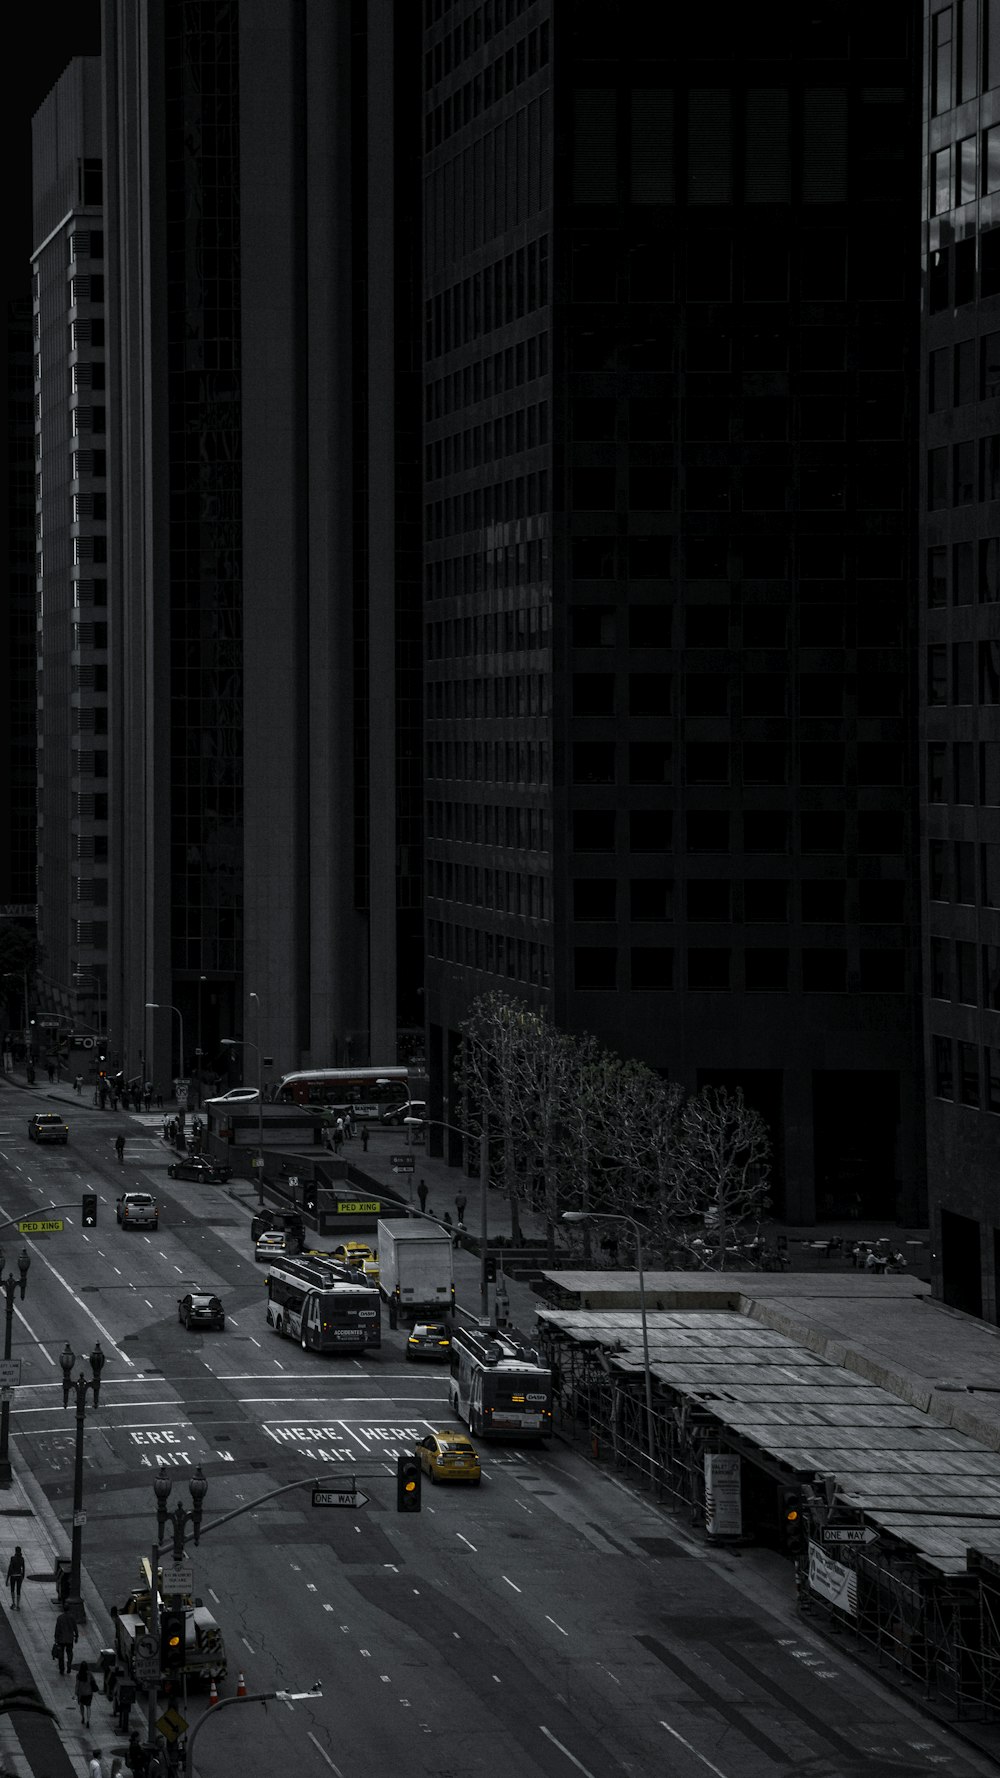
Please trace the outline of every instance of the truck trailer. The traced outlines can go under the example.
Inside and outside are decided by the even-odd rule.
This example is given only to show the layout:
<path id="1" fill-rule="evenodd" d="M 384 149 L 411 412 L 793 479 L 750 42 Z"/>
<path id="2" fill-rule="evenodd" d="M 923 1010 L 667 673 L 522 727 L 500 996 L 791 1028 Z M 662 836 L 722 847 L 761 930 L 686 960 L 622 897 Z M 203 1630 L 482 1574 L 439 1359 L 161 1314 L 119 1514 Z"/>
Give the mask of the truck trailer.
<path id="1" fill-rule="evenodd" d="M 379 1291 L 387 1307 L 391 1327 L 421 1319 L 437 1319 L 454 1312 L 455 1300 L 452 1239 L 448 1234 L 428 1221 L 379 1220 L 377 1239 L 380 1272 Z"/>

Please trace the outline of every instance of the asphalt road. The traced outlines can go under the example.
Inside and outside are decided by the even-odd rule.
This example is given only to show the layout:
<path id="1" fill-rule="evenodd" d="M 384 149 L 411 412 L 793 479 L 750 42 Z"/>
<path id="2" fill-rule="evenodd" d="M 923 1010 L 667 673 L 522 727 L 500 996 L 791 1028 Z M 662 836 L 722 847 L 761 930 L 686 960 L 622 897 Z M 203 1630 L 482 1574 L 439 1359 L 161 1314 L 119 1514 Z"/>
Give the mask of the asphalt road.
<path id="1" fill-rule="evenodd" d="M 962 1778 L 994 1768 L 814 1637 L 794 1610 L 791 1569 L 768 1552 L 721 1553 L 565 1448 L 485 1448 L 482 1488 L 425 1488 L 420 1516 L 395 1513 L 395 1455 L 430 1427 L 450 1422 L 443 1371 L 405 1364 L 403 1337 L 386 1328 L 380 1354 L 336 1359 L 307 1354 L 266 1329 L 261 1269 L 253 1261 L 248 1214 L 221 1189 L 168 1181 L 159 1125 L 69 1107 L 70 1146 L 40 1150 L 26 1138 L 29 1112 L 47 1107 L 44 1091 L 0 1106 L 0 1208 L 4 1217 L 68 1201 L 64 1233 L 32 1240 L 27 1300 L 16 1306 L 13 1353 L 23 1364 L 12 1420 L 19 1460 L 28 1464 L 66 1526 L 71 1521 L 74 1421 L 63 1408 L 58 1354 L 66 1340 L 82 1355 L 99 1339 L 107 1357 L 99 1406 L 86 1414 L 84 1560 L 106 1604 L 122 1603 L 157 1533 L 152 1483 L 161 1462 L 176 1476 L 172 1502 L 190 1503 L 185 1481 L 198 1463 L 210 1481 L 204 1524 L 286 1483 L 344 1465 L 370 1500 L 358 1510 L 314 1509 L 304 1488 L 206 1533 L 194 1554 L 195 1586 L 220 1621 L 228 1644 L 230 1696 L 242 1670 L 249 1691 L 323 1685 L 323 1699 L 221 1712 L 196 1740 L 196 1765 L 203 1778 L 284 1771 L 341 1778 L 468 1778 L 516 1771 L 520 1778 L 620 1778 L 657 1773 L 676 1778 L 772 1778 L 792 1772 L 815 1778 L 943 1772 Z M 228 1307 L 226 1332 L 188 1333 L 177 1324 L 176 1298 L 192 1286 L 218 1291 Z M 118 1229 L 113 1201 L 123 1186 L 156 1191 L 163 1213 L 155 1235 Z M 98 1229 L 82 1231 L 78 1200 L 85 1189 L 99 1194 Z M 459 1255 L 459 1296 L 475 1303 L 475 1260 Z M 112 1142 L 127 1132 L 126 1164 L 118 1166 Z M 193 1722 L 206 1707 L 201 1694 L 183 1706 Z M 8 1271 L 22 1241 L 6 1237 Z"/>

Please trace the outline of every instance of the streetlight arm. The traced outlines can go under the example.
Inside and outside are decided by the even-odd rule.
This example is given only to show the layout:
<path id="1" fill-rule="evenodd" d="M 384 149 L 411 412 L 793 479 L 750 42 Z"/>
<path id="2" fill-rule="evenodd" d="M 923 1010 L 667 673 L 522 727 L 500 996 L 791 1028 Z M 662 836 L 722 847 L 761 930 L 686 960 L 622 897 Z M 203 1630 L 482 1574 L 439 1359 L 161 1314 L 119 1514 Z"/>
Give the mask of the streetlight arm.
<path id="1" fill-rule="evenodd" d="M 185 1765 L 186 1778 L 190 1778 L 193 1771 L 193 1744 L 198 1734 L 208 1723 L 217 1718 L 221 1711 L 232 1706 L 279 1700 L 290 1704 L 290 1700 L 321 1699 L 323 1695 L 320 1681 L 311 1690 L 303 1692 L 292 1692 L 284 1690 L 275 1690 L 218 1699 L 210 1711 L 204 1713 L 189 1732 L 186 1740 Z"/>

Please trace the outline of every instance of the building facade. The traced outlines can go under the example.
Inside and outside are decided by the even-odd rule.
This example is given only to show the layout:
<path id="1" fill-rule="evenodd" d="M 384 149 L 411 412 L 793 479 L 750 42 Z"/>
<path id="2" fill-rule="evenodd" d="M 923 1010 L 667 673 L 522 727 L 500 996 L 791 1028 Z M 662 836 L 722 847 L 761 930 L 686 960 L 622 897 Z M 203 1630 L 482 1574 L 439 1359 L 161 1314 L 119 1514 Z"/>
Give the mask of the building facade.
<path id="1" fill-rule="evenodd" d="M 926 5 L 925 9 L 923 247 L 920 638 L 922 679 L 921 725 L 926 813 L 923 901 L 928 1180 L 937 1289 L 949 1304 L 1000 1323 L 1000 1216 L 995 1195 L 1000 1156 L 1000 4 Z"/>
<path id="2" fill-rule="evenodd" d="M 925 1201 L 921 1149 L 912 516 L 918 326 L 917 197 L 919 25 L 907 7 L 810 9 L 792 22 L 663 16 L 625 6 L 431 3 L 425 18 L 425 578 L 427 661 L 428 1026 L 433 1098 L 445 1107 L 459 1024 L 475 995 L 499 984 L 691 1088 L 721 1079 L 741 1085 L 773 1129 L 776 1207 L 794 1221 L 853 1214 L 920 1221 Z"/>
<path id="3" fill-rule="evenodd" d="M 33 381 L 36 501 L 35 573 L 38 733 L 37 776 L 37 932 L 46 969 L 38 984 L 39 999 L 60 1021 L 98 1032 L 105 1014 L 109 940 L 109 628 L 107 562 L 107 487 L 105 289 L 100 61 L 91 57 L 74 59 L 33 119 L 33 247 L 32 262 Z"/>

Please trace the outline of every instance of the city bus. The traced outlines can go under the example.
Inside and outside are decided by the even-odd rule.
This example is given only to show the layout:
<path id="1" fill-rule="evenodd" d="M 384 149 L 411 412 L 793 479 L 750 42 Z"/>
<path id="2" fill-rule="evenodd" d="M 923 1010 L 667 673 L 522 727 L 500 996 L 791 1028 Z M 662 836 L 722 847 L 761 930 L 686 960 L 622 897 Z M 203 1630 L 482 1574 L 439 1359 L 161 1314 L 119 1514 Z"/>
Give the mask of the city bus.
<path id="1" fill-rule="evenodd" d="M 278 1082 L 273 1095 L 274 1103 L 299 1105 L 321 1109 L 326 1106 L 343 1112 L 350 1107 L 356 1119 L 378 1121 L 385 1110 L 406 1102 L 410 1094 L 410 1071 L 404 1067 L 393 1065 L 381 1067 L 363 1067 L 302 1070 L 286 1075 Z"/>
<path id="2" fill-rule="evenodd" d="M 552 1435 L 552 1371 L 541 1362 L 538 1352 L 515 1333 L 455 1328 L 451 1335 L 449 1400 L 454 1413 L 479 1437 L 545 1439 Z"/>
<path id="3" fill-rule="evenodd" d="M 327 1263 L 278 1255 L 268 1268 L 266 1322 L 281 1336 L 299 1340 L 303 1350 L 354 1352 L 380 1348 L 381 1341 L 380 1299 L 378 1290 L 349 1279 L 345 1270 Z"/>

